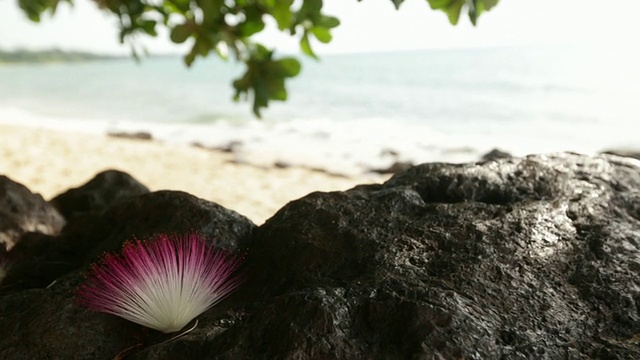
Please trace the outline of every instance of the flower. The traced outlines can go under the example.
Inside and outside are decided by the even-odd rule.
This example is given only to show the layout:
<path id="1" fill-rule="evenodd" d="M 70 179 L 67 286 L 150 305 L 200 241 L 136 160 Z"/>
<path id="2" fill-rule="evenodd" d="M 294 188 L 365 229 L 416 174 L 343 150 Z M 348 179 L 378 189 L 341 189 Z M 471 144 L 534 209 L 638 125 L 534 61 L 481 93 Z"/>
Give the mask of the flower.
<path id="1" fill-rule="evenodd" d="M 78 289 L 78 299 L 80 304 L 91 310 L 112 314 L 141 325 L 166 333 L 177 332 L 199 315 L 221 301 L 240 285 L 243 279 L 235 273 L 241 263 L 241 259 L 229 255 L 224 251 L 211 248 L 201 235 L 193 233 L 183 236 L 161 234 L 154 236 L 148 241 L 127 242 L 124 246 L 121 255 L 108 254 L 101 263 L 94 264 L 86 282 Z"/>

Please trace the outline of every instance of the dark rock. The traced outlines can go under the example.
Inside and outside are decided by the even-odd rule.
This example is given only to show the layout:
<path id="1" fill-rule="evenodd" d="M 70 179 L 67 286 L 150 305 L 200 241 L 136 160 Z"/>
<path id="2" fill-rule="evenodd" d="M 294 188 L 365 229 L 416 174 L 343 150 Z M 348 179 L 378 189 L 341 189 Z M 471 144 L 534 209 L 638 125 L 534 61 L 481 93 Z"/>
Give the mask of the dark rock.
<path id="1" fill-rule="evenodd" d="M 77 188 L 71 189 L 51 199 L 50 203 L 54 205 L 65 218 L 70 219 L 75 216 L 95 211 L 101 211 L 123 200 L 149 192 L 149 189 L 128 174 L 117 170 L 107 170 L 98 174 L 87 183 Z"/>
<path id="2" fill-rule="evenodd" d="M 607 150 L 600 152 L 603 154 L 615 155 L 617 156 L 628 157 L 640 160 L 640 151 L 636 149 L 609 149 L 611 150 Z"/>
<path id="3" fill-rule="evenodd" d="M 0 286 L 7 274 L 9 264 L 8 263 L 8 255 L 6 250 L 4 247 L 0 246 Z"/>
<path id="4" fill-rule="evenodd" d="M 9 253 L 9 257 L 15 263 L 2 284 L 5 292 L 45 286 L 65 274 L 97 261 L 103 253 L 119 250 L 125 241 L 133 239 L 145 239 L 157 233 L 175 233 L 179 234 L 194 231 L 199 232 L 216 241 L 216 246 L 234 252 L 247 248 L 250 236 L 255 226 L 250 220 L 217 204 L 177 191 L 159 191 L 138 196 L 122 201 L 101 213 L 95 213 L 75 219 L 69 223 L 59 238 L 34 237 L 24 241 L 24 245 Z"/>
<path id="5" fill-rule="evenodd" d="M 22 236 L 20 241 L 5 256 L 8 265 L 4 279 L 0 285 L 0 294 L 7 293 L 17 290 L 35 287 L 44 287 L 50 284 L 57 278 L 78 268 L 79 264 L 72 257 L 74 251 L 66 247 L 64 242 L 57 237 L 36 233 L 27 233 Z"/>
<path id="6" fill-rule="evenodd" d="M 149 132 L 144 131 L 140 131 L 138 132 L 108 132 L 107 136 L 118 138 L 130 139 L 141 140 L 152 140 L 153 138 L 152 134 Z"/>
<path id="7" fill-rule="evenodd" d="M 279 160 L 281 161 L 277 161 L 273 164 L 275 168 L 280 169 L 286 169 L 292 167 L 291 163 L 288 163 L 290 162 Z"/>
<path id="8" fill-rule="evenodd" d="M 640 331 L 639 250 L 640 244 L 640 169 L 633 163 L 616 158 L 564 155 L 504 159 L 486 163 L 461 165 L 431 164 L 416 166 L 381 185 L 360 186 L 346 192 L 314 193 L 287 205 L 258 229 L 247 260 L 252 274 L 249 282 L 238 292 L 234 309 L 245 316 L 230 317 L 228 328 L 220 329 L 202 317 L 201 328 L 177 341 L 137 352 L 132 359 L 165 359 L 187 357 L 215 359 L 418 359 L 445 358 L 491 359 L 640 358 L 637 335 Z"/>
<path id="9" fill-rule="evenodd" d="M 492 149 L 492 150 L 485 154 L 481 157 L 481 161 L 485 162 L 486 161 L 508 158 L 512 157 L 513 156 L 509 153 L 496 148 Z"/>
<path id="10" fill-rule="evenodd" d="M 238 149 L 240 147 L 243 145 L 243 142 L 238 140 L 228 142 L 226 145 L 211 148 L 217 151 L 229 153 L 235 153 Z"/>
<path id="11" fill-rule="evenodd" d="M 40 359 L 114 359 L 116 354 L 139 341 L 139 328 L 133 324 L 116 317 L 101 314 L 91 313 L 75 304 L 73 292 L 83 279 L 79 273 L 63 280 L 47 289 L 38 289 L 18 292 L 0 297 L 0 337 L 0 358 L 15 360 Z"/>
<path id="12" fill-rule="evenodd" d="M 165 340 L 174 335 L 164 335 L 111 315 L 92 312 L 79 307 L 74 303 L 75 290 L 83 280 L 83 269 L 79 270 L 67 269 L 68 276 L 60 274 L 53 280 L 41 281 L 47 274 L 46 268 L 56 262 L 74 261 L 76 269 L 81 265 L 96 261 L 100 253 L 121 247 L 123 241 L 134 238 L 142 239 L 159 232 L 183 233 L 196 230 L 215 242 L 216 246 L 233 251 L 246 248 L 255 225 L 240 215 L 215 204 L 181 192 L 164 191 L 145 194 L 131 198 L 115 205 L 101 214 L 93 214 L 93 221 L 80 224 L 72 224 L 56 242 L 59 247 L 57 258 L 47 255 L 53 246 L 42 239 L 33 241 L 34 246 L 29 249 L 15 247 L 15 251 L 20 250 L 23 258 L 37 259 L 30 263 L 18 264 L 10 270 L 9 276 L 26 271 L 29 267 L 36 268 L 39 260 L 42 269 L 37 275 L 41 283 L 49 286 L 43 288 L 17 291 L 16 282 L 9 292 L 0 298 L 0 358 L 14 360 L 31 359 L 111 359 L 128 348 L 146 347 Z M 223 318 L 215 321 L 224 323 L 229 305 L 233 300 L 228 298 L 206 314 L 208 319 Z M 49 249 L 39 249 L 36 245 L 43 245 Z"/>
<path id="13" fill-rule="evenodd" d="M 53 235 L 58 234 L 65 224 L 64 218 L 60 215 L 56 209 L 44 200 L 40 194 L 33 194 L 29 189 L 22 185 L 13 181 L 7 177 L 0 175 L 0 246 L 10 249 L 17 243 L 22 235 L 28 232 L 38 232 L 44 234 Z"/>
<path id="14" fill-rule="evenodd" d="M 250 247 L 246 263 L 249 279 L 230 299 L 202 315 L 197 329 L 178 340 L 154 346 L 162 337 L 113 316 L 91 313 L 72 306 L 68 294 L 81 281 L 74 272 L 49 288 L 15 292 L 0 298 L 0 323 L 9 325 L 0 328 L 0 358 L 25 359 L 37 358 L 74 359 L 109 358 L 128 346 L 143 343 L 131 353 L 130 359 L 482 359 L 640 359 L 637 335 L 640 331 L 640 260 L 640 170 L 636 161 L 607 156 L 589 157 L 572 154 L 502 159 L 479 164 L 423 164 L 398 174 L 382 185 L 364 185 L 345 192 L 314 193 L 286 205 L 247 240 L 252 227 L 237 217 L 218 228 L 226 229 L 218 236 L 238 239 L 234 248 Z M 197 228 L 209 228 L 206 212 L 185 194 L 151 192 L 116 205 L 75 235 L 87 241 L 97 236 L 93 249 L 113 249 L 126 232 L 144 236 L 151 230 L 181 232 L 193 220 Z M 193 205 L 180 211 L 183 202 Z"/>
<path id="15" fill-rule="evenodd" d="M 372 172 L 380 174 L 395 174 L 400 172 L 405 171 L 415 165 L 411 162 L 407 162 L 397 161 L 391 165 L 387 168 L 373 169 L 370 171 Z"/>
<path id="16" fill-rule="evenodd" d="M 81 224 L 65 232 L 66 237 L 75 239 L 75 243 L 89 240 L 93 242 L 92 250 L 85 255 L 85 263 L 94 262 L 102 252 L 118 251 L 124 241 L 133 238 L 147 238 L 157 233 L 184 233 L 194 231 L 201 233 L 215 240 L 218 247 L 234 252 L 247 248 L 255 225 L 250 220 L 234 211 L 225 208 L 217 204 L 180 191 L 158 191 L 135 197 L 117 204 L 95 218 L 91 224 Z"/>

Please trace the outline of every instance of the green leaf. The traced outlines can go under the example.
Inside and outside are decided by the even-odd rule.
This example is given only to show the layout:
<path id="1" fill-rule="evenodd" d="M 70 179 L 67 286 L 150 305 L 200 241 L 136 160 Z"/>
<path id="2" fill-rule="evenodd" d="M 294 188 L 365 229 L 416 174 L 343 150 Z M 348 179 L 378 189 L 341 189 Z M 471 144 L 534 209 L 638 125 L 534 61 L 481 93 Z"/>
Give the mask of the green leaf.
<path id="1" fill-rule="evenodd" d="M 203 15 L 202 25 L 208 26 L 214 24 L 222 15 L 221 11 L 221 7 L 224 3 L 224 0 L 195 0 L 196 4 L 200 7 L 201 12 Z"/>
<path id="2" fill-rule="evenodd" d="M 151 36 L 157 36 L 157 33 L 155 29 L 156 24 L 157 24 L 155 20 L 141 19 L 139 19 L 138 23 L 138 27 L 140 28 L 146 33 Z"/>
<path id="3" fill-rule="evenodd" d="M 268 77 L 280 79 L 291 77 L 298 75 L 301 69 L 301 65 L 296 59 L 292 58 L 285 58 L 278 60 L 269 62 L 264 65 L 264 69 Z"/>
<path id="4" fill-rule="evenodd" d="M 287 100 L 287 92 L 285 88 L 284 79 L 273 78 L 269 78 L 266 82 L 266 87 L 268 94 L 270 100 L 284 101 Z"/>
<path id="5" fill-rule="evenodd" d="M 248 20 L 240 24 L 239 24 L 237 28 L 240 35 L 247 38 L 254 34 L 262 31 L 265 27 L 265 23 L 261 20 Z"/>
<path id="6" fill-rule="evenodd" d="M 330 29 L 336 27 L 340 25 L 340 23 L 339 19 L 335 18 L 336 17 L 322 15 L 318 21 L 317 21 L 316 25 Z"/>
<path id="7" fill-rule="evenodd" d="M 190 0 L 167 0 L 163 2 L 163 6 L 168 7 L 166 8 L 172 9 L 170 12 L 174 12 L 173 8 L 174 9 L 178 11 L 176 11 L 183 14 L 190 10 Z"/>
<path id="8" fill-rule="evenodd" d="M 453 2 L 459 1 L 461 0 L 427 0 L 431 8 L 435 10 L 438 9 L 446 8 L 448 6 Z M 460 2 L 465 2 L 467 0 L 463 0 Z"/>
<path id="9" fill-rule="evenodd" d="M 323 0 L 303 0 L 303 3 L 299 11 L 300 16 L 304 18 L 313 18 L 320 14 L 323 4 Z"/>
<path id="10" fill-rule="evenodd" d="M 477 22 L 477 18 L 485 11 L 489 11 L 492 8 L 497 4 L 499 0 L 473 0 L 469 9 L 469 17 L 473 25 L 475 26 Z"/>
<path id="11" fill-rule="evenodd" d="M 465 4 L 467 0 L 428 0 L 430 7 L 435 10 L 438 9 L 444 11 L 447 15 L 451 24 L 456 25 L 459 19 L 460 13 L 462 8 Z"/>
<path id="12" fill-rule="evenodd" d="M 255 115 L 259 118 L 261 118 L 260 109 L 268 107 L 269 98 L 269 94 L 267 86 L 263 78 L 259 76 L 255 76 L 251 79 L 253 80 L 251 86 L 253 90 L 254 96 L 253 111 Z M 260 73 L 263 71 L 257 70 L 256 73 Z"/>
<path id="13" fill-rule="evenodd" d="M 234 101 L 239 101 L 240 99 L 241 94 L 247 94 L 249 90 L 250 86 L 250 74 L 248 70 L 242 77 L 233 81 L 233 86 L 236 90 L 236 92 L 234 96 Z"/>
<path id="14" fill-rule="evenodd" d="M 332 40 L 332 36 L 330 33 L 329 29 L 322 27 L 315 26 L 310 30 L 320 42 L 324 43 L 328 43 Z"/>
<path id="15" fill-rule="evenodd" d="M 192 34 L 193 32 L 192 28 L 193 27 L 188 24 L 179 24 L 181 25 L 176 25 L 172 30 L 170 36 L 171 41 L 178 44 L 185 42 Z"/>
<path id="16" fill-rule="evenodd" d="M 318 59 L 317 55 L 314 53 L 310 45 L 308 36 L 307 32 L 305 32 L 300 41 L 300 47 L 304 54 L 305 54 L 313 58 Z"/>
<path id="17" fill-rule="evenodd" d="M 497 4 L 499 0 L 427 0 L 431 8 L 435 10 L 441 10 L 446 13 L 451 24 L 456 25 L 458 22 L 463 6 L 468 6 L 469 8 L 468 12 L 471 22 L 475 25 L 478 18 L 482 12 L 489 10 Z"/>
<path id="18" fill-rule="evenodd" d="M 481 9 L 479 13 L 483 11 L 488 11 L 498 4 L 499 0 L 475 0 L 478 9 Z"/>
<path id="19" fill-rule="evenodd" d="M 464 4 L 464 2 L 462 1 L 455 1 L 457 2 L 453 2 L 443 10 L 447 13 L 449 20 L 452 25 L 456 25 L 458 22 L 461 11 Z"/>
<path id="20" fill-rule="evenodd" d="M 272 51 L 256 43 L 251 53 L 251 57 L 245 62 L 247 69 L 243 76 L 232 83 L 236 91 L 234 97 L 235 102 L 240 100 L 243 94 L 247 95 L 252 92 L 253 98 L 253 110 L 255 115 L 259 117 L 261 109 L 266 108 L 271 100 L 283 101 L 287 99 L 287 92 L 285 86 L 285 79 L 299 74 L 301 67 L 299 62 L 294 58 L 284 58 L 277 60 L 272 60 Z"/>
<path id="21" fill-rule="evenodd" d="M 253 62 L 259 62 L 261 61 L 270 60 L 272 56 L 273 52 L 268 49 L 264 46 L 260 44 L 252 44 L 251 58 Z"/>
<path id="22" fill-rule="evenodd" d="M 276 0 L 272 12 L 272 16 L 276 21 L 278 25 L 279 30 L 284 30 L 290 28 L 292 24 L 293 20 L 293 13 L 290 8 L 293 4 L 293 0 Z"/>
<path id="23" fill-rule="evenodd" d="M 208 38 L 200 36 L 201 37 L 198 37 L 193 47 L 195 50 L 197 55 L 199 55 L 203 57 L 206 57 L 211 49 L 212 49 L 213 45 L 209 40 Z"/>
<path id="24" fill-rule="evenodd" d="M 294 77 L 298 75 L 301 69 L 301 65 L 299 61 L 297 59 L 293 58 L 284 58 L 277 61 L 277 63 L 281 66 L 284 71 L 286 75 L 286 77 Z"/>
<path id="25" fill-rule="evenodd" d="M 195 60 L 195 58 L 197 54 L 197 50 L 194 45 L 191 50 L 186 56 L 185 54 L 184 61 L 186 66 L 189 67 L 192 65 Z"/>
<path id="26" fill-rule="evenodd" d="M 49 0 L 19 0 L 18 4 L 20 8 L 24 11 L 27 16 L 31 21 L 38 22 L 40 21 L 40 15 L 44 12 L 51 7 L 55 8 L 54 4 L 53 7 Z"/>

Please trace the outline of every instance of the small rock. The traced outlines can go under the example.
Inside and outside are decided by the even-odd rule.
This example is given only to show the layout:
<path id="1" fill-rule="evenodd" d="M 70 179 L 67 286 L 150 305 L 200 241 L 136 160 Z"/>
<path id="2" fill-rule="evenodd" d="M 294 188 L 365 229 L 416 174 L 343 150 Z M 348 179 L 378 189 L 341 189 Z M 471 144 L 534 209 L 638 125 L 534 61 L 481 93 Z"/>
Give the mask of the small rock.
<path id="1" fill-rule="evenodd" d="M 495 148 L 485 154 L 481 157 L 481 161 L 484 162 L 492 160 L 494 160 L 513 157 L 510 153 L 509 153 L 496 148 Z"/>
<path id="2" fill-rule="evenodd" d="M 216 147 L 212 147 L 212 149 L 217 151 L 229 153 L 233 153 L 237 151 L 238 148 L 242 146 L 242 141 L 236 140 L 228 142 L 226 145 Z"/>
<path id="3" fill-rule="evenodd" d="M 152 140 L 153 138 L 152 134 L 149 132 L 144 131 L 140 131 L 138 132 L 109 132 L 107 135 L 111 137 L 128 139 L 143 140 Z"/>
<path id="4" fill-rule="evenodd" d="M 70 219 L 74 216 L 94 211 L 101 211 L 123 200 L 149 192 L 149 189 L 128 174 L 117 170 L 107 170 L 98 174 L 87 183 L 79 187 L 71 189 L 53 198 L 50 203 L 55 206 L 66 219 Z"/>
<path id="5" fill-rule="evenodd" d="M 281 169 L 286 169 L 291 167 L 292 165 L 288 162 L 280 160 L 281 161 L 277 161 L 272 165 L 276 168 Z"/>
<path id="6" fill-rule="evenodd" d="M 56 235 L 61 231 L 65 224 L 65 220 L 61 214 L 39 194 L 33 194 L 29 189 L 5 176 L 0 175 L 0 244 L 4 246 L 7 250 L 11 249 L 19 240 L 22 235 L 28 232 L 36 232 L 49 235 Z"/>
<path id="7" fill-rule="evenodd" d="M 375 173 L 382 174 L 395 174 L 400 172 L 405 171 L 413 166 L 413 163 L 409 162 L 397 161 L 393 163 L 393 164 L 386 168 L 376 169 L 372 169 L 371 171 Z"/>

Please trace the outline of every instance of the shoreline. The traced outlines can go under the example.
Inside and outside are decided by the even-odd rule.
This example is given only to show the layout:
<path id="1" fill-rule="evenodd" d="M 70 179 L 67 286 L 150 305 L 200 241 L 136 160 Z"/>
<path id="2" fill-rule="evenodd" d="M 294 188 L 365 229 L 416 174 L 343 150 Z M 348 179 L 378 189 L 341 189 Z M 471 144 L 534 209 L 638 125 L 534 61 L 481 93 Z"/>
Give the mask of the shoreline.
<path id="1" fill-rule="evenodd" d="M 231 153 L 234 162 L 265 168 L 301 167 L 353 178 L 366 177 L 379 170 L 393 169 L 399 164 L 416 164 L 432 162 L 463 163 L 480 161 L 485 155 L 497 149 L 515 156 L 568 151 L 592 155 L 611 149 L 635 148 L 634 143 L 624 138 L 608 136 L 606 132 L 598 132 L 598 141 L 583 136 L 583 132 L 595 134 L 595 129 L 576 129 L 574 124 L 544 122 L 534 126 L 516 122 L 496 132 L 490 128 L 479 128 L 475 131 L 455 131 L 451 133 L 424 123 L 379 118 L 367 119 L 357 118 L 342 121 L 326 118 L 275 121 L 275 120 L 252 121 L 223 119 L 199 122 L 151 122 L 143 119 L 136 121 L 113 114 L 107 117 L 80 117 L 46 114 L 46 110 L 26 110 L 19 106 L 4 106 L 0 105 L 0 124 L 37 129 L 47 129 L 55 132 L 72 133 L 103 137 L 108 134 L 142 134 L 155 142 L 174 147 L 199 147 L 210 151 Z M 553 126 L 561 126 L 553 131 L 546 131 Z"/>
<path id="2" fill-rule="evenodd" d="M 151 190 L 179 190 L 216 203 L 240 213 L 259 225 L 287 203 L 315 191 L 337 191 L 346 190 L 360 184 L 379 183 L 388 179 L 390 175 L 367 174 L 363 175 L 338 176 L 325 172 L 293 165 L 285 167 L 252 165 L 239 162 L 234 154 L 182 144 L 174 144 L 151 140 L 141 140 L 75 132 L 66 132 L 40 127 L 0 124 L 0 152 L 3 160 L 0 164 L 0 173 L 24 185 L 35 193 L 39 193 L 47 200 L 69 189 L 85 184 L 101 171 L 112 169 L 127 172 Z"/>
<path id="3" fill-rule="evenodd" d="M 231 152 L 237 162 L 260 167 L 303 167 L 348 177 L 368 176 L 377 170 L 390 168 L 397 163 L 449 162 L 458 163 L 476 161 L 493 148 L 487 144 L 468 145 L 463 141 L 451 140 L 449 136 L 426 126 L 401 122 L 395 123 L 379 119 L 369 120 L 360 119 L 342 122 L 335 122 L 328 119 L 320 119 L 278 122 L 265 120 L 239 121 L 222 120 L 212 123 L 174 123 L 121 120 L 52 117 L 15 107 L 6 108 L 0 107 L 0 125 L 13 126 L 67 133 L 74 133 L 95 136 L 108 135 L 125 138 L 144 138 L 168 145 L 200 147 L 212 151 Z M 424 144 L 422 137 L 430 138 L 430 144 Z M 367 132 L 366 139 L 361 136 L 363 131 Z"/>

